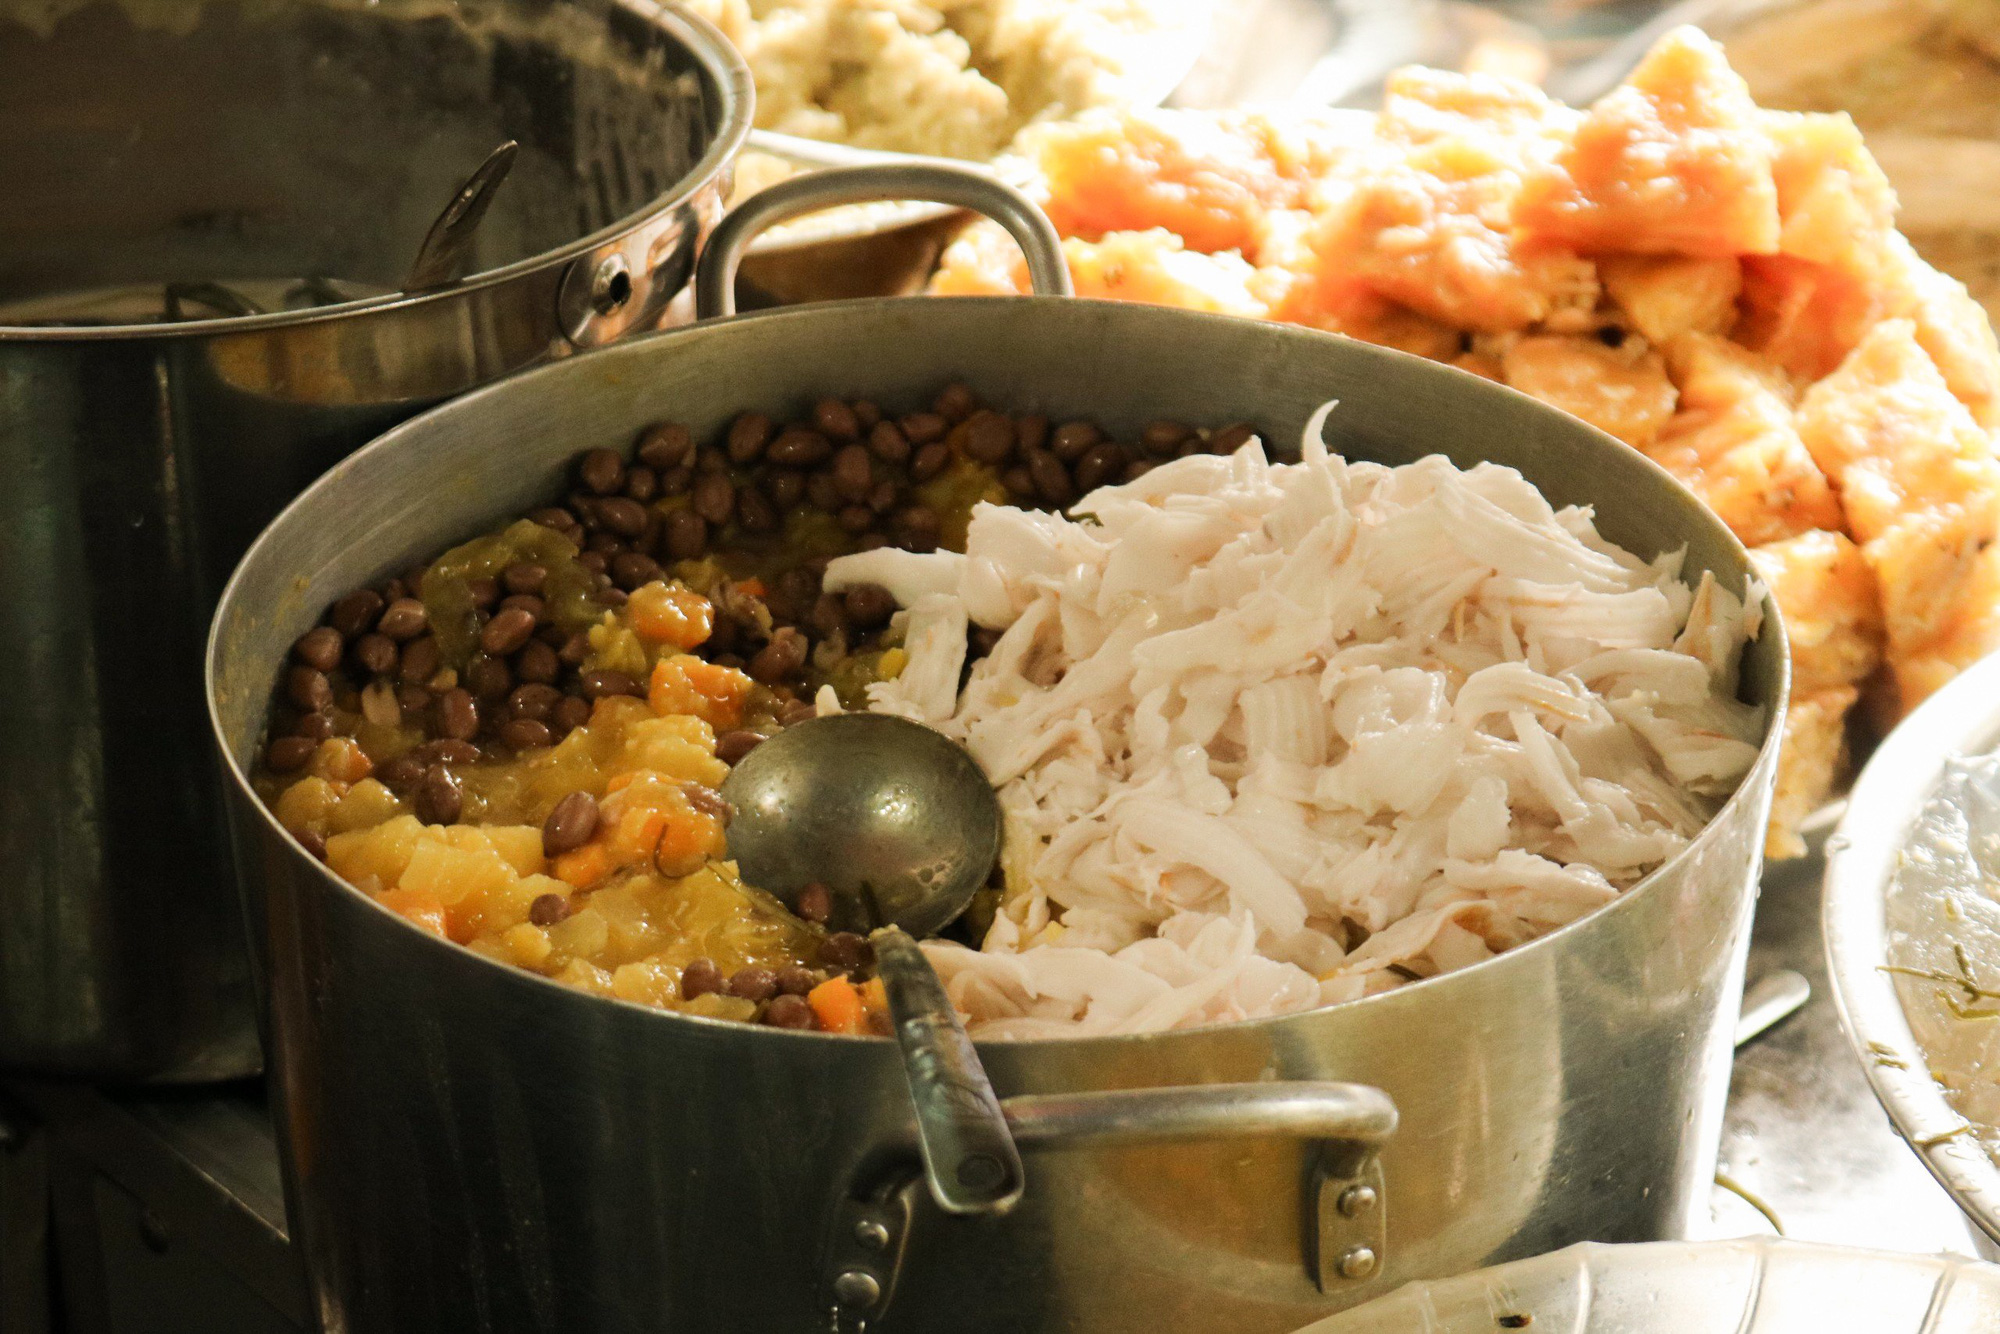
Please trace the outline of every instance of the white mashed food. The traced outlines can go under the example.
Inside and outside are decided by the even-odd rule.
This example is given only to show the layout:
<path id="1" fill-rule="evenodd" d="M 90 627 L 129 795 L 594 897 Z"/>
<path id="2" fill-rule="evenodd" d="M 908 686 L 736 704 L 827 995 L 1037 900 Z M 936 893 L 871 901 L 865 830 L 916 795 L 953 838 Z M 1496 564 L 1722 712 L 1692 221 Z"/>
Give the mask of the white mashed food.
<path id="1" fill-rule="evenodd" d="M 1645 562 L 1600 538 L 1586 509 L 1556 510 L 1515 470 L 1488 464 L 1461 471 L 1441 456 L 1394 468 L 1330 456 L 1319 438 L 1324 412 L 1307 431 L 1302 462 L 1272 465 L 1255 440 L 1227 459 L 1195 454 L 1082 498 L 1069 518 L 984 504 L 974 510 L 965 554 L 878 550 L 833 561 L 826 586 L 881 582 L 902 602 L 909 663 L 897 679 L 871 687 L 871 708 L 917 718 L 964 742 L 997 787 L 1005 817 L 1003 903 L 979 950 L 933 941 L 928 953 L 979 1036 L 1026 1037 L 1144 1032 L 1307 1010 L 1472 964 L 1591 912 L 1683 848 L 1753 764 L 1764 717 L 1735 698 L 1738 658 L 1760 615 L 1708 576 L 1690 592 L 1677 554 Z M 1005 631 L 959 691 L 969 624 Z"/>
<path id="2" fill-rule="evenodd" d="M 1133 100 L 1134 88 L 1162 58 L 1160 39 L 1206 12 L 1195 0 L 689 0 L 690 8 L 717 25 L 742 52 L 756 80 L 756 123 L 764 129 L 869 148 L 980 160 L 998 153 L 1028 123 Z"/>

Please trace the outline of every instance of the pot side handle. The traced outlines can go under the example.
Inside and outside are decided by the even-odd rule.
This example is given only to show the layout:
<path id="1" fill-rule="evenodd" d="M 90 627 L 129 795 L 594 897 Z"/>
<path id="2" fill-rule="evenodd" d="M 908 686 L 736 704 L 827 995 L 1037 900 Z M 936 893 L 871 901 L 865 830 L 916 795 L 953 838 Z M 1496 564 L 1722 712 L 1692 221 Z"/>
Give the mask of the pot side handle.
<path id="1" fill-rule="evenodd" d="M 1012 1096 L 1000 1102 L 1017 1148 L 1023 1151 L 1144 1145 L 1213 1138 L 1294 1138 L 1318 1142 L 1309 1163 L 1302 1231 L 1304 1269 L 1320 1291 L 1352 1300 L 1351 1290 L 1384 1271 L 1387 1204 L 1377 1150 L 1394 1134 L 1400 1117 L 1388 1093 L 1372 1086 L 1334 1081 L 1280 1081 Z M 913 1221 L 913 1195 L 919 1175 L 894 1171 L 870 1176 L 838 1208 L 823 1271 L 835 1334 L 863 1334 L 882 1318 L 894 1294 Z M 914 1142 L 893 1154 L 906 1163 L 916 1158 Z"/>
<path id="2" fill-rule="evenodd" d="M 741 260 L 754 238 L 772 226 L 827 208 L 870 202 L 918 200 L 971 209 L 997 222 L 1013 236 L 1026 256 L 1032 289 L 1038 295 L 1071 296 L 1073 289 L 1056 230 L 1037 205 L 1018 189 L 978 167 L 943 159 L 914 158 L 904 161 L 834 168 L 796 176 L 768 187 L 733 208 L 715 227 L 698 261 L 695 278 L 697 320 L 735 314 L 734 284 Z"/>

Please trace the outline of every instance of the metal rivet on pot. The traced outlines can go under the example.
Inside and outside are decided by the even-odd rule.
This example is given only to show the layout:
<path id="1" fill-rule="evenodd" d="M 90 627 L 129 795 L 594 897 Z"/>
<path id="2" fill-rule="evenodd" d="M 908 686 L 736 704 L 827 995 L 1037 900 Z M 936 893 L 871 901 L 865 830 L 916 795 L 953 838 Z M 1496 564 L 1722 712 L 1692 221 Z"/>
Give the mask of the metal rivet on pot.
<path id="1" fill-rule="evenodd" d="M 879 1300 L 881 1293 L 880 1282 L 871 1274 L 862 1270 L 848 1270 L 837 1276 L 833 1285 L 834 1296 L 841 1305 L 853 1307 L 871 1307 Z"/>
<path id="2" fill-rule="evenodd" d="M 1366 1278 L 1375 1271 L 1377 1260 L 1375 1252 L 1368 1246 L 1354 1246 L 1340 1256 L 1337 1264 L 1338 1272 L 1343 1278 L 1354 1280 Z"/>
<path id="3" fill-rule="evenodd" d="M 856 1242 L 868 1250 L 881 1250 L 886 1247 L 890 1239 L 889 1229 L 881 1223 L 871 1219 L 864 1219 L 856 1223 L 854 1233 Z"/>
<path id="4" fill-rule="evenodd" d="M 629 266 L 622 255 L 613 253 L 600 262 L 593 275 L 591 291 L 591 306 L 600 315 L 607 315 L 623 306 L 631 298 L 632 288 Z"/>
<path id="5" fill-rule="evenodd" d="M 1346 1217 L 1353 1218 L 1374 1208 L 1378 1200 L 1378 1195 L 1373 1187 L 1366 1185 L 1353 1185 L 1343 1191 L 1338 1200 L 1338 1211 Z"/>

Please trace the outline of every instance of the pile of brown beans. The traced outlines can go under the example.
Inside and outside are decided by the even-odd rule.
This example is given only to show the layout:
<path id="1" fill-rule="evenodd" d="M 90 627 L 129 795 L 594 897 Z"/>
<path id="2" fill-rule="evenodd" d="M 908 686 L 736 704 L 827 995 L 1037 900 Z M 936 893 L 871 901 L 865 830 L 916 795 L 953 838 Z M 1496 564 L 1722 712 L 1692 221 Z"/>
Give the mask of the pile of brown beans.
<path id="1" fill-rule="evenodd" d="M 919 487 L 954 466 L 982 469 L 1019 504 L 1058 509 L 1100 485 L 1134 479 L 1165 460 L 1197 452 L 1230 453 L 1253 433 L 1242 423 L 1210 432 L 1167 421 L 1152 422 L 1130 443 L 1117 442 L 1091 422 L 996 412 L 955 383 L 924 409 L 893 417 L 868 399 L 824 398 L 793 422 L 746 411 L 710 442 L 698 442 L 686 426 L 662 422 L 641 432 L 630 459 L 603 448 L 579 456 L 566 500 L 524 516 L 571 538 L 598 584 L 595 597 L 608 609 L 682 562 L 776 548 L 787 515 L 816 510 L 833 517 L 844 551 L 894 545 L 915 551 L 935 550 L 948 518 L 922 502 Z M 424 566 L 342 597 L 293 647 L 264 761 L 275 776 L 298 771 L 326 737 L 355 731 L 359 719 L 417 724 L 426 741 L 375 771 L 429 823 L 453 823 L 462 804 L 453 770 L 483 757 L 553 744 L 589 717 L 592 701 L 608 695 L 644 695 L 644 683 L 615 670 L 584 670 L 587 638 L 544 620 L 544 567 L 523 563 L 470 584 L 477 616 L 477 650 L 461 672 L 447 674 L 420 595 Z M 745 671 L 776 694 L 775 725 L 811 714 L 810 685 L 848 654 L 875 646 L 896 608 L 886 589 L 867 585 L 829 594 L 820 585 L 829 552 L 787 563 L 757 598 L 731 585 L 711 593 L 717 615 L 702 656 Z M 718 755 L 732 764 L 764 737 L 746 729 L 719 737 Z M 991 636 L 974 632 L 974 654 L 989 649 Z"/>

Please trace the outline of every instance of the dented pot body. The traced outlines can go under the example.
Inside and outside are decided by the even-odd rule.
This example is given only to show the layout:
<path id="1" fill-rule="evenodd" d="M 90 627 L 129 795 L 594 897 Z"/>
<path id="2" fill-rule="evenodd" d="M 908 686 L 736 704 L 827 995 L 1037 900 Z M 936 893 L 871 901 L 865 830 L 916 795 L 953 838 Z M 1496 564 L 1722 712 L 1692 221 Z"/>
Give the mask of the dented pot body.
<path id="1" fill-rule="evenodd" d="M 912 1180 L 907 1092 L 892 1042 L 713 1023 L 585 996 L 429 937 L 339 882 L 283 833 L 245 784 L 285 647 L 341 592 L 464 539 L 559 490 L 567 459 L 586 447 L 626 448 L 643 425 L 668 417 L 708 433 L 745 408 L 788 413 L 832 392 L 906 410 L 953 378 L 1009 408 L 1091 417 L 1124 434 L 1160 416 L 1204 424 L 1249 420 L 1287 453 L 1316 405 L 1338 397 L 1328 444 L 1347 455 L 1400 463 L 1433 452 L 1515 465 L 1558 503 L 1591 503 L 1606 536 L 1644 555 L 1686 547 L 1687 567 L 1744 587 L 1747 558 L 1719 523 L 1638 453 L 1514 392 L 1418 359 L 1310 331 L 1134 305 L 1001 297 L 847 302 L 719 321 L 623 344 L 481 390 L 401 427 L 322 478 L 260 538 L 225 594 L 210 643 L 209 682 L 217 739 L 232 774 L 234 828 L 266 979 L 294 1226 L 328 1330 L 687 1331 L 730 1329 L 1284 1331 L 1397 1286 L 1588 1240 L 1677 1238 L 1704 1205 L 1715 1154 L 1787 673 L 1775 618 L 1748 654 L 1744 695 L 1768 708 L 1770 735 L 1742 788 L 1684 854 L 1596 914 L 1487 963 L 1360 1002 L 1273 1020 L 1122 1039 L 982 1044 L 983 1057 L 1026 1145 L 1027 1193 L 1008 1217 L 970 1222 L 938 1213 Z M 1315 1080 L 1366 1086 L 1394 1102 L 1397 1126 L 1380 1144 L 1306 1133 L 1265 1113 L 1108 1120 L 1067 1095 L 1167 1088 L 1166 1105 L 1194 1108 L 1220 1084 L 1323 1090 Z M 859 1320 L 835 1280 L 858 1270 L 888 1295 Z M 893 1245 L 856 1249 L 859 1215 L 891 1224 Z"/>

